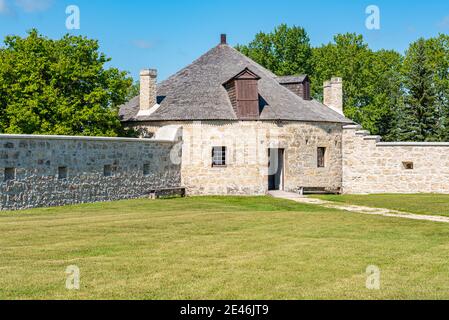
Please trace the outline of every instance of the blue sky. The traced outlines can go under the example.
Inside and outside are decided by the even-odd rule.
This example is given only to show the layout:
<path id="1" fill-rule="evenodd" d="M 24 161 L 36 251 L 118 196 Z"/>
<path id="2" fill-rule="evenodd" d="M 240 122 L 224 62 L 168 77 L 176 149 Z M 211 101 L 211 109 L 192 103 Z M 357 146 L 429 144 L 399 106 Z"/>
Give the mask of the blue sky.
<path id="1" fill-rule="evenodd" d="M 35 28 L 49 37 L 56 38 L 66 33 L 79 34 L 100 40 L 101 50 L 113 59 L 111 65 L 130 72 L 135 79 L 140 69 L 150 67 L 159 69 L 160 81 L 178 70 L 218 43 L 220 33 L 227 33 L 229 44 L 248 43 L 258 31 L 269 31 L 281 23 L 293 24 L 303 26 L 309 34 L 313 45 L 330 42 L 336 33 L 354 32 L 363 34 L 372 49 L 395 49 L 402 52 L 407 48 L 409 43 L 420 37 L 428 37 L 443 33 L 449 33 L 449 0 L 439 0 L 415 1 L 411 0 L 374 0 L 370 1 L 350 0 L 279 0 L 275 1 L 259 0 L 173 0 L 157 1 L 131 0 L 125 1 L 109 0 L 0 0 L 0 37 L 10 34 L 25 35 L 27 30 Z M 78 5 L 81 13 L 81 30 L 68 31 L 65 26 L 67 16 L 65 12 L 67 5 Z M 368 5 L 376 5 L 380 8 L 381 30 L 368 30 L 365 26 L 366 15 L 365 10 Z"/>

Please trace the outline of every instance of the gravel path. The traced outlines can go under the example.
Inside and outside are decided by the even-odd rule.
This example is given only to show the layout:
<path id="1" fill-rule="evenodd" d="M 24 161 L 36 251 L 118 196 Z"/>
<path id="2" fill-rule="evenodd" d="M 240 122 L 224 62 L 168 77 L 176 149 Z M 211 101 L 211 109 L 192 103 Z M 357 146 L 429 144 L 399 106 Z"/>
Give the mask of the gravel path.
<path id="1" fill-rule="evenodd" d="M 319 199 L 311 198 L 294 193 L 292 193 L 281 191 L 270 191 L 268 195 L 278 198 L 286 199 L 302 203 L 318 205 L 328 208 L 330 208 L 365 214 L 386 216 L 387 217 L 404 218 L 408 219 L 429 221 L 438 222 L 449 223 L 449 217 L 416 214 L 394 210 L 383 208 L 376 208 L 363 206 L 343 204 L 338 203 Z"/>

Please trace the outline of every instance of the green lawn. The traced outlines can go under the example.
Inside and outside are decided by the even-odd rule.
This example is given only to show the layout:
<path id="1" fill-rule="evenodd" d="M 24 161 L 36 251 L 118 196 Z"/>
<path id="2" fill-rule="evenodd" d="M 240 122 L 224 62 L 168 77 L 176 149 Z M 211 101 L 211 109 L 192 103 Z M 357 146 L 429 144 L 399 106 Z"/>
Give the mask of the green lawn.
<path id="1" fill-rule="evenodd" d="M 372 195 L 326 195 L 314 196 L 315 198 L 319 198 L 325 200 L 357 205 L 391 209 L 413 213 L 419 214 L 449 216 L 449 195 L 433 194 L 413 194 L 409 195 L 387 194 L 376 194 Z"/>
<path id="2" fill-rule="evenodd" d="M 449 298 L 449 224 L 356 214 L 265 197 L 244 198 L 232 197 L 206 197 L 165 200 L 135 200 L 0 214 L 0 299 L 125 299 L 272 299 L 339 298 L 362 299 Z M 81 290 L 67 291 L 65 270 L 68 265 L 77 265 L 81 271 Z M 381 290 L 367 290 L 365 286 L 367 265 L 377 265 L 381 270 Z"/>

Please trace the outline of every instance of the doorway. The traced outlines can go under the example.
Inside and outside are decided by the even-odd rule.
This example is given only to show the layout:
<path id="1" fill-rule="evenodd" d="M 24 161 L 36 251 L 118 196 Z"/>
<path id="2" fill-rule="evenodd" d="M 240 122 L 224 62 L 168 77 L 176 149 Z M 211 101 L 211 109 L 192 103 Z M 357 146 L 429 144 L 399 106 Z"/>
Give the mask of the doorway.
<path id="1" fill-rule="evenodd" d="M 274 148 L 270 148 L 268 151 L 268 157 L 269 161 L 268 166 L 268 190 L 284 190 L 284 149 Z"/>

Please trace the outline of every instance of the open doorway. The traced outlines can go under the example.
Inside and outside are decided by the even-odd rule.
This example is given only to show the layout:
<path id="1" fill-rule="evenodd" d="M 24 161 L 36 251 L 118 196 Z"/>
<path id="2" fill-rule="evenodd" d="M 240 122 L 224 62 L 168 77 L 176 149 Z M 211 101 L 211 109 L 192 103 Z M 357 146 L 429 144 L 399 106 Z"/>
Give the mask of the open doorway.
<path id="1" fill-rule="evenodd" d="M 268 151 L 268 157 L 269 161 L 268 166 L 268 190 L 284 190 L 284 149 L 270 148 Z"/>

